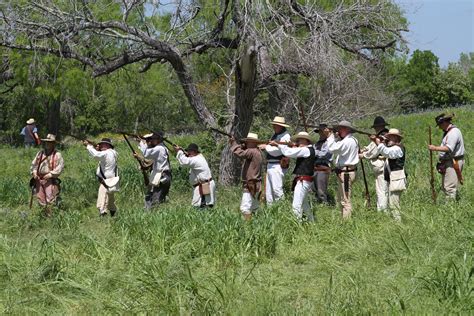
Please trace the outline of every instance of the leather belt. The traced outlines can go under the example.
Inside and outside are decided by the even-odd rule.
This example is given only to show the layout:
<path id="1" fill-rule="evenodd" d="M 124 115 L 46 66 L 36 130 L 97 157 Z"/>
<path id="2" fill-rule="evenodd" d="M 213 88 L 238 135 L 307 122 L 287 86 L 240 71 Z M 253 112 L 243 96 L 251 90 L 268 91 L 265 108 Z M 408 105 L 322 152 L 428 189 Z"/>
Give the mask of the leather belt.
<path id="1" fill-rule="evenodd" d="M 456 160 L 460 160 L 464 159 L 464 155 L 459 155 L 461 156 L 457 156 L 452 159 Z"/>
<path id="2" fill-rule="evenodd" d="M 210 178 L 209 179 L 199 182 L 195 184 L 193 184 L 193 187 L 196 187 L 204 183 L 205 183 L 209 182 L 213 180 L 214 179 Z"/>
<path id="3" fill-rule="evenodd" d="M 295 175 L 295 180 L 298 181 L 303 181 L 312 182 L 313 180 L 313 176 L 303 175 L 297 175 L 296 177 Z"/>
<path id="4" fill-rule="evenodd" d="M 347 166 L 340 168 L 336 168 L 335 167 L 334 172 L 336 172 L 336 174 L 344 173 L 353 172 L 357 170 L 357 168 L 353 166 Z"/>

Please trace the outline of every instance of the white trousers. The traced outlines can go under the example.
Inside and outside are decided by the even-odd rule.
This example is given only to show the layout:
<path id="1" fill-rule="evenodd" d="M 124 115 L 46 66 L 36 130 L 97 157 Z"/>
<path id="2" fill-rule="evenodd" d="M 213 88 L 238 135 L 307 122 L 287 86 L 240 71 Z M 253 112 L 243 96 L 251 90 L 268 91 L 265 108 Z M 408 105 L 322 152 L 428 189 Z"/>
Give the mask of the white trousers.
<path id="1" fill-rule="evenodd" d="M 284 192 L 283 188 L 284 178 L 284 172 L 279 163 L 267 163 L 267 169 L 265 187 L 265 193 L 266 201 L 267 205 L 271 205 L 274 202 L 284 198 Z"/>
<path id="2" fill-rule="evenodd" d="M 104 185 L 100 184 L 98 192 L 98 196 L 96 206 L 100 213 L 107 213 L 108 211 L 115 212 L 117 209 L 115 203 L 114 193 L 113 192 L 111 193 L 107 192 L 107 190 Z"/>
<path id="3" fill-rule="evenodd" d="M 389 184 L 386 180 L 385 182 L 383 171 L 382 173 L 375 174 L 375 184 L 377 200 L 377 210 L 380 211 L 386 210 L 388 208 Z"/>
<path id="4" fill-rule="evenodd" d="M 216 181 L 212 180 L 209 182 L 210 188 L 210 194 L 204 196 L 204 200 L 203 202 L 202 197 L 199 192 L 199 186 L 194 187 L 193 191 L 192 206 L 196 207 L 200 207 L 206 205 L 215 205 L 215 197 L 216 187 L 215 182 Z"/>
<path id="5" fill-rule="evenodd" d="M 255 213 L 259 206 L 259 202 L 258 202 L 257 198 L 253 198 L 249 191 L 244 191 L 242 197 L 240 208 L 242 214 L 250 214 Z"/>
<path id="6" fill-rule="evenodd" d="M 294 213 L 298 219 L 302 219 L 303 213 L 304 212 L 306 216 L 309 221 L 313 221 L 314 217 L 310 207 L 308 196 L 311 191 L 312 191 L 313 187 L 313 182 L 305 181 L 297 181 L 294 191 L 293 201 L 292 206 Z"/>

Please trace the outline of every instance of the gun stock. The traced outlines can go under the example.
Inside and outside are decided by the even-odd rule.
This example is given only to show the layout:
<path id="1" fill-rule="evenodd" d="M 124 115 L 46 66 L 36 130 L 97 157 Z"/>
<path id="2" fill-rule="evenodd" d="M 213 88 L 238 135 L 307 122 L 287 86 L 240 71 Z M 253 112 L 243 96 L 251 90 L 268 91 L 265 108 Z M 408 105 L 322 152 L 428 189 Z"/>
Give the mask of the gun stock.
<path id="1" fill-rule="evenodd" d="M 367 180 L 363 160 L 360 160 L 361 167 L 363 176 L 365 191 L 365 198 L 367 207 L 370 208 L 371 206 L 370 194 L 369 192 Z"/>
<path id="2" fill-rule="evenodd" d="M 149 180 L 148 169 L 149 169 L 151 165 L 147 166 L 146 164 L 145 166 L 144 160 L 139 157 L 135 157 L 139 164 L 142 173 L 145 186 L 148 186 L 149 184 Z M 125 133 L 122 133 L 123 136 L 126 142 L 130 148 L 134 156 L 135 154 L 136 156 L 136 152 L 135 150 L 129 141 Z"/>
<path id="3" fill-rule="evenodd" d="M 436 202 L 437 196 L 435 188 L 434 170 L 433 163 L 433 151 L 430 150 L 430 183 L 432 195 L 433 202 Z M 429 138 L 429 145 L 432 145 L 432 134 L 431 127 L 430 125 L 428 130 Z"/>

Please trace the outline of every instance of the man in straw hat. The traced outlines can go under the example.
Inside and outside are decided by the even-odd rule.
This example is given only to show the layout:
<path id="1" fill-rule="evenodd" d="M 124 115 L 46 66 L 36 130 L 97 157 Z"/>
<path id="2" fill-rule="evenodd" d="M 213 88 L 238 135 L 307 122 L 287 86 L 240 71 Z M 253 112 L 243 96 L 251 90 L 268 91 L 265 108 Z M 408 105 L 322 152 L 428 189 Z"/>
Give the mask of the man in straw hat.
<path id="1" fill-rule="evenodd" d="M 52 216 L 52 207 L 53 203 L 57 205 L 60 191 L 60 182 L 59 177 L 63 170 L 64 166 L 64 161 L 60 152 L 56 151 L 55 147 L 56 145 L 56 137 L 52 134 L 48 134 L 46 138 L 42 140 L 44 149 L 38 152 L 31 164 L 31 172 L 34 182 L 35 187 L 34 191 L 40 205 L 44 207 L 46 216 Z"/>
<path id="2" fill-rule="evenodd" d="M 315 152 L 314 173 L 314 184 L 316 192 L 316 198 L 319 203 L 329 203 L 328 189 L 329 177 L 331 171 L 331 167 L 332 155 L 329 151 L 327 142 L 327 138 L 324 132 L 328 125 L 322 123 L 313 131 L 319 133 L 319 139 L 314 145 Z"/>
<path id="3" fill-rule="evenodd" d="M 385 158 L 383 169 L 384 184 L 381 184 L 381 191 L 386 194 L 385 199 L 380 199 L 380 201 L 385 201 L 384 204 L 378 205 L 378 210 L 383 211 L 390 209 L 394 218 L 397 220 L 401 220 L 400 211 L 400 198 L 401 194 L 406 188 L 406 176 L 404 168 L 405 162 L 405 149 L 401 142 L 403 137 L 398 129 L 391 129 L 385 134 L 386 140 L 384 143 L 380 138 L 375 135 L 370 136 L 370 138 L 377 147 L 378 153 Z"/>
<path id="4" fill-rule="evenodd" d="M 118 172 L 117 161 L 118 155 L 114 148 L 114 147 L 110 138 L 103 138 L 97 145 L 98 149 L 95 149 L 91 143 L 87 141 L 83 141 L 83 143 L 92 157 L 99 161 L 96 173 L 97 178 L 100 184 L 98 191 L 97 203 L 96 205 L 100 216 L 106 216 L 109 211 L 111 216 L 114 216 L 117 210 L 115 202 L 114 192 L 118 191 Z"/>
<path id="5" fill-rule="evenodd" d="M 190 167 L 189 176 L 189 181 L 193 187 L 192 207 L 205 208 L 207 207 L 212 208 L 215 204 L 215 197 L 216 187 L 215 182 L 212 177 L 211 171 L 205 157 L 200 152 L 197 144 L 192 143 L 186 148 L 185 153 L 179 146 L 174 146 L 174 149 L 177 154 L 176 158 L 181 166 Z"/>
<path id="6" fill-rule="evenodd" d="M 153 161 L 152 170 L 150 176 L 150 182 L 145 197 L 145 210 L 151 210 L 151 208 L 165 202 L 168 193 L 171 185 L 171 169 L 169 159 L 169 151 L 163 143 L 163 134 L 153 133 L 142 136 L 144 137 L 140 142 L 139 147 L 145 159 L 149 159 Z M 136 153 L 134 156 L 139 157 Z"/>
<path id="7" fill-rule="evenodd" d="M 438 172 L 442 174 L 442 189 L 447 198 L 454 199 L 457 197 L 457 192 L 460 184 L 463 184 L 462 170 L 464 165 L 465 148 L 462 134 L 459 128 L 452 124 L 453 115 L 447 115 L 443 113 L 435 118 L 436 124 L 444 132 L 442 141 L 440 146 L 429 145 L 428 150 L 439 152 L 439 158 L 440 162 L 437 165 Z"/>
<path id="8" fill-rule="evenodd" d="M 41 143 L 40 139 L 38 135 L 38 130 L 35 124 L 35 119 L 31 118 L 26 121 L 27 125 L 22 129 L 20 133 L 24 138 L 24 142 L 25 148 L 28 148 L 33 146 L 38 145 Z"/>
<path id="9" fill-rule="evenodd" d="M 386 157 L 380 154 L 376 144 L 373 140 L 369 145 L 363 148 L 359 158 L 364 158 L 369 160 L 372 166 L 375 178 L 375 184 L 377 200 L 377 210 L 382 211 L 387 208 L 388 200 L 388 187 L 384 177 L 384 169 L 385 161 Z M 375 136 L 383 140 L 384 135 L 388 132 L 387 126 L 390 124 L 386 122 L 383 117 L 377 116 L 374 120 L 372 127 L 375 132 Z"/>
<path id="10" fill-rule="evenodd" d="M 296 142 L 296 147 L 291 148 L 286 145 L 279 145 L 274 141 L 270 142 L 270 145 L 277 146 L 286 157 L 292 158 L 296 158 L 296 164 L 293 173 L 295 177 L 294 178 L 292 188 L 294 192 L 292 207 L 294 213 L 300 221 L 303 217 L 303 213 L 304 213 L 308 221 L 313 221 L 314 217 L 308 200 L 308 195 L 313 187 L 313 179 L 315 156 L 315 150 L 312 145 L 313 141 L 307 132 L 301 132 L 294 136 L 292 140 Z"/>
<path id="11" fill-rule="evenodd" d="M 280 149 L 276 146 L 262 144 L 260 148 L 266 151 L 267 169 L 265 183 L 265 198 L 268 206 L 270 205 L 275 201 L 281 200 L 284 196 L 283 184 L 285 175 L 289 166 L 289 161 L 282 153 Z M 292 139 L 286 128 L 290 126 L 285 123 L 285 118 L 283 117 L 276 116 L 272 122 L 271 122 L 274 132 L 271 138 L 272 141 L 283 142 L 288 142 Z"/>
<path id="12" fill-rule="evenodd" d="M 241 140 L 245 143 L 241 145 L 237 144 L 235 138 L 230 138 L 231 150 L 233 154 L 240 158 L 243 162 L 241 174 L 241 177 L 243 185 L 243 193 L 240 208 L 245 220 L 251 220 L 252 214 L 256 212 L 259 206 L 258 198 L 261 193 L 261 181 L 262 155 L 257 146 L 258 140 L 258 135 L 254 133 L 248 133 L 247 137 Z"/>
<path id="13" fill-rule="evenodd" d="M 335 170 L 338 181 L 338 191 L 337 198 L 341 205 L 343 219 L 347 219 L 351 217 L 352 210 L 351 197 L 352 184 L 356 177 L 356 166 L 359 161 L 358 151 L 359 151 L 358 141 L 353 137 L 352 132 L 353 128 L 350 122 L 343 120 L 336 126 L 337 134 L 340 139 L 337 141 L 335 136 L 329 128 L 325 129 L 325 133 L 328 138 L 327 140 L 329 150 L 335 157 Z"/>

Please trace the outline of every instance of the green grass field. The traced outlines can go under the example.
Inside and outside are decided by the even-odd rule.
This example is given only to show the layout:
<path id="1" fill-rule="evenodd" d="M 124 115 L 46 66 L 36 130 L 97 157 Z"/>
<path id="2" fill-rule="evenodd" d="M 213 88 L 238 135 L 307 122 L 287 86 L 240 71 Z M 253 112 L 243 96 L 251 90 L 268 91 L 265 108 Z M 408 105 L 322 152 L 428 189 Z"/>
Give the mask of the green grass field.
<path id="1" fill-rule="evenodd" d="M 402 223 L 396 222 L 388 215 L 364 208 L 362 177 L 358 178 L 354 191 L 355 211 L 351 220 L 343 222 L 336 208 L 312 204 L 318 220 L 313 224 L 299 224 L 293 219 L 290 200 L 264 209 L 249 223 L 243 221 L 239 213 L 240 188 L 218 189 L 218 206 L 210 212 L 197 212 L 190 207 L 190 188 L 187 184 L 187 169 L 178 170 L 174 159 L 174 181 L 169 202 L 153 213 L 143 213 L 142 177 L 124 142 L 118 145 L 122 191 L 117 195 L 119 211 L 117 218 L 100 218 L 94 204 L 98 185 L 94 175 L 96 163 L 81 145 L 64 145 L 63 204 L 52 219 L 44 219 L 38 207 L 28 211 L 29 164 L 36 151 L 1 147 L 0 157 L 3 166 L 0 171 L 0 314 L 90 314 L 94 313 L 225 314 L 368 314 L 393 313 L 428 314 L 449 313 L 472 314 L 474 310 L 474 218 L 473 168 L 468 162 L 464 171 L 465 181 L 459 202 L 446 202 L 442 197 L 433 206 L 429 184 L 429 157 L 427 147 L 427 126 L 434 123 L 435 112 L 390 118 L 391 127 L 400 128 L 405 136 L 409 189 L 402 197 Z M 474 148 L 474 108 L 454 109 L 457 116 L 456 123 L 462 129 L 468 153 Z M 185 146 L 189 141 L 206 142 L 203 153 L 209 157 L 216 148 L 205 134 L 174 139 Z M 434 128 L 434 143 L 439 143 L 442 132 Z M 369 179 L 374 203 L 375 197 L 371 173 Z M 216 167 L 217 156 L 210 161 Z M 361 138 L 361 143 L 366 144 L 369 139 Z M 370 125 L 361 121 L 357 126 Z"/>

